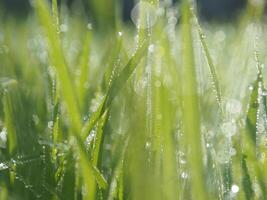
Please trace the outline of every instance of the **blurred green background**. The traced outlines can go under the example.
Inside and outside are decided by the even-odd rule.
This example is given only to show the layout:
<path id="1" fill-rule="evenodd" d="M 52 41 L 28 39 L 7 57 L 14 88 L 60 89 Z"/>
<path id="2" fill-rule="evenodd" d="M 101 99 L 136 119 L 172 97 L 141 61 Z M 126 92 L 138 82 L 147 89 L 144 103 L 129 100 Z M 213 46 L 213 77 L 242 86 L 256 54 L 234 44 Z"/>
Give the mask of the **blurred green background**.
<path id="1" fill-rule="evenodd" d="M 71 10 L 77 14 L 86 14 L 87 17 L 91 19 L 99 26 L 105 27 L 109 27 L 114 25 L 114 19 L 116 15 L 115 11 L 116 12 L 123 17 L 124 21 L 130 21 L 130 14 L 132 9 L 137 1 L 133 0 L 61 0 L 60 2 L 65 4 Z M 245 7 L 247 0 L 197 0 L 199 15 L 204 19 L 209 21 L 212 20 L 227 21 L 232 20 L 235 16 L 241 9 Z M 1 0 L 0 5 L 3 11 L 1 15 L 8 16 L 12 15 L 23 20 L 31 10 L 31 2 L 34 2 L 34 0 L 30 1 L 24 0 Z M 180 2 L 180 0 L 170 0 L 170 3 L 175 4 Z M 73 9 L 78 7 L 84 9 L 82 10 Z"/>

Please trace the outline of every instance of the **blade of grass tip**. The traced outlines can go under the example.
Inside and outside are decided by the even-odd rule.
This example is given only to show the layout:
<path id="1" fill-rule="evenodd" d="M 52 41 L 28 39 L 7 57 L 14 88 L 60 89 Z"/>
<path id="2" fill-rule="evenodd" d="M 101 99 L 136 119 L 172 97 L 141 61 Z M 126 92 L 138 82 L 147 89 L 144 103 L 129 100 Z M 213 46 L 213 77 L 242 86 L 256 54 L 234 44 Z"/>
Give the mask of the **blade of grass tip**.
<path id="1" fill-rule="evenodd" d="M 52 63 L 56 68 L 60 84 L 63 97 L 66 102 L 69 114 L 72 121 L 72 125 L 75 129 L 75 133 L 79 132 L 82 126 L 80 117 L 80 113 L 78 104 L 74 90 L 74 87 L 72 82 L 70 76 L 68 69 L 66 65 L 64 56 L 62 51 L 59 37 L 53 25 L 53 21 L 51 18 L 48 7 L 45 1 L 37 0 L 35 8 L 40 22 L 47 36 L 49 47 L 50 58 Z"/>
<path id="2" fill-rule="evenodd" d="M 96 112 L 94 112 L 87 122 L 85 124 L 83 128 L 82 135 L 82 137 L 84 140 L 91 131 L 99 119 L 103 114 L 109 107 L 113 100 L 119 93 L 121 89 L 125 86 L 125 84 L 143 57 L 146 51 L 147 47 L 147 41 L 145 41 L 137 50 L 136 52 L 128 62 L 121 72 L 117 77 L 115 77 L 111 84 L 103 101 L 99 106 Z"/>
<path id="3" fill-rule="evenodd" d="M 118 95 L 119 91 L 124 87 L 127 81 L 130 77 L 143 57 L 144 57 L 147 52 L 148 41 L 146 39 L 140 46 L 132 57 L 117 77 L 115 77 L 113 82 L 111 84 L 109 90 L 108 88 L 106 103 L 105 101 L 104 109 L 108 108 L 112 102 L 114 98 Z"/>
<path id="4" fill-rule="evenodd" d="M 195 19 L 196 24 L 197 28 L 197 30 L 204 53 L 208 64 L 210 73 L 211 75 L 212 81 L 212 85 L 214 88 L 215 93 L 218 104 L 221 111 L 223 111 L 222 108 L 222 102 L 221 91 L 219 83 L 219 81 L 215 66 L 208 48 L 207 44 L 205 40 L 205 36 L 198 21 L 197 17 L 194 12 L 193 9 L 191 12 Z"/>
<path id="5" fill-rule="evenodd" d="M 203 166 L 201 141 L 200 128 L 200 121 L 199 104 L 197 88 L 197 84 L 195 68 L 193 50 L 193 44 L 191 24 L 190 5 L 188 0 L 183 0 L 182 27 L 183 49 L 183 78 L 182 82 L 183 86 L 183 117 L 183 123 L 185 134 L 186 143 L 188 150 L 187 156 L 190 169 L 191 182 L 192 186 L 192 198 L 197 198 L 200 200 L 207 200 L 207 194 L 205 188 L 204 173 Z"/>

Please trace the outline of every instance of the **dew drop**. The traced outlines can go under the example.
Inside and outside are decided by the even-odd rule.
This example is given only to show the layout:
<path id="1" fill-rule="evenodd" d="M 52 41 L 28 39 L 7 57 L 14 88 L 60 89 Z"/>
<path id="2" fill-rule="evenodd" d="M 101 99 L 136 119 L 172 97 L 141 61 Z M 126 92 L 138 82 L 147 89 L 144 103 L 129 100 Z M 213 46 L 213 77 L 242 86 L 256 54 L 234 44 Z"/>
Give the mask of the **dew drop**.
<path id="1" fill-rule="evenodd" d="M 233 99 L 229 100 L 226 104 L 226 110 L 228 113 L 235 114 L 240 114 L 242 110 L 242 106 L 241 102 L 235 99 Z"/>
<path id="2" fill-rule="evenodd" d="M 38 125 L 40 121 L 38 115 L 34 115 L 32 116 L 34 124 L 37 125 Z"/>
<path id="3" fill-rule="evenodd" d="M 183 179 L 187 179 L 188 178 L 188 174 L 186 172 L 182 172 L 181 175 L 182 180 Z"/>
<path id="4" fill-rule="evenodd" d="M 60 32 L 67 32 L 68 30 L 68 26 L 65 24 L 61 24 L 60 27 Z"/>
<path id="5" fill-rule="evenodd" d="M 92 31 L 93 27 L 91 23 L 89 23 L 88 22 L 87 27 L 90 31 L 91 29 Z"/>
<path id="6" fill-rule="evenodd" d="M 218 162 L 218 163 L 223 164 L 227 163 L 228 161 L 229 163 L 230 156 L 229 158 L 229 153 L 225 151 L 222 150 L 218 152 L 216 158 Z"/>
<path id="7" fill-rule="evenodd" d="M 48 127 L 49 129 L 53 129 L 53 125 L 54 125 L 53 121 L 49 121 L 48 123 Z"/>
<path id="8" fill-rule="evenodd" d="M 201 39 L 205 39 L 205 36 L 202 32 L 200 35 Z"/>
<path id="9" fill-rule="evenodd" d="M 8 166 L 6 164 L 2 163 L 0 163 L 0 171 L 3 170 L 8 169 Z"/>
<path id="10" fill-rule="evenodd" d="M 155 49 L 155 45 L 154 44 L 150 44 L 149 47 L 149 49 L 148 49 L 150 53 L 153 53 Z"/>
<path id="11" fill-rule="evenodd" d="M 120 37 L 124 34 L 122 32 L 118 32 L 118 36 Z"/>
<path id="12" fill-rule="evenodd" d="M 140 3 L 136 4 L 131 13 L 131 18 L 133 22 L 138 29 L 144 29 L 152 27 L 156 22 L 157 20 L 157 11 L 156 7 L 151 4 L 150 3 L 141 1 Z"/>
<path id="13" fill-rule="evenodd" d="M 249 88 L 250 92 L 251 91 L 254 89 L 253 85 L 250 85 Z"/>
<path id="14" fill-rule="evenodd" d="M 234 185 L 231 186 L 231 191 L 234 193 L 238 193 L 239 189 L 239 187 L 238 186 L 234 184 Z"/>
<path id="15" fill-rule="evenodd" d="M 235 148 L 230 148 L 230 152 L 229 152 L 231 156 L 235 156 L 236 154 L 237 153 Z"/>
<path id="16" fill-rule="evenodd" d="M 263 96 L 267 96 L 267 90 L 263 90 L 261 94 Z"/>
<path id="17" fill-rule="evenodd" d="M 88 148 L 90 144 L 91 144 L 94 139 L 96 135 L 96 131 L 94 130 L 92 130 L 86 139 L 86 145 Z"/>
<path id="18" fill-rule="evenodd" d="M 6 148 L 7 144 L 7 129 L 5 128 L 4 127 L 0 133 L 0 148 Z"/>
<path id="19" fill-rule="evenodd" d="M 223 123 L 221 126 L 221 129 L 224 134 L 228 137 L 231 137 L 236 134 L 237 130 L 237 127 L 234 123 L 230 122 L 225 122 L 227 123 Z"/>
<path id="20" fill-rule="evenodd" d="M 145 145 L 145 147 L 148 151 L 151 147 L 151 142 L 147 141 Z"/>

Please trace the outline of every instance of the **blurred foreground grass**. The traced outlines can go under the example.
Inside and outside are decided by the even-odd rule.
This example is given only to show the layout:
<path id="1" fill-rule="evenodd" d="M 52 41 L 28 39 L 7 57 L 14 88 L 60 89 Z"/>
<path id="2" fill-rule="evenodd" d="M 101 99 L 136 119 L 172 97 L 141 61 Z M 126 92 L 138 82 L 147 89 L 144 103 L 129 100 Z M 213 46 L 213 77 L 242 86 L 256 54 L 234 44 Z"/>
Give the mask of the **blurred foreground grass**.
<path id="1" fill-rule="evenodd" d="M 137 29 L 124 25 L 116 16 L 115 31 L 99 32 L 83 18 L 73 17 L 64 8 L 58 9 L 57 1 L 53 0 L 51 5 L 42 0 L 36 0 L 34 4 L 34 12 L 25 23 L 17 23 L 12 19 L 0 21 L 1 30 L 0 35 L 0 97 L 2 101 L 0 108 L 0 199 L 137 199 L 189 199 L 197 200 L 218 199 L 267 199 L 267 162 L 266 157 L 267 149 L 267 93 L 264 79 L 267 72 L 263 65 L 267 60 L 265 49 L 267 45 L 266 30 L 262 16 L 262 4 L 250 2 L 245 12 L 236 23 L 222 26 L 199 24 L 192 5 L 186 0 L 177 8 L 170 7 L 168 3 L 159 5 L 157 0 L 139 3 L 132 17 Z"/>

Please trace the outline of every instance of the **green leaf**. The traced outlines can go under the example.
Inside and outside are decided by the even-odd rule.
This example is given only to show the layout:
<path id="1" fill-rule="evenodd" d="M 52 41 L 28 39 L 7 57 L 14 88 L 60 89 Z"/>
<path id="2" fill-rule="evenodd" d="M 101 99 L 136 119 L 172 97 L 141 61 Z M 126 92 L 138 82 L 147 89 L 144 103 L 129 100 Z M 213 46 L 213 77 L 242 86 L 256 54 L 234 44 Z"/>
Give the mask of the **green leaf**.
<path id="1" fill-rule="evenodd" d="M 194 58 L 193 44 L 191 22 L 190 5 L 188 0 L 184 0 L 182 10 L 182 27 L 183 49 L 183 73 L 182 75 L 183 93 L 182 97 L 183 101 L 183 124 L 185 137 L 186 141 L 186 145 L 188 149 L 187 156 L 190 170 L 189 170 L 191 178 L 192 190 L 192 196 L 193 198 L 197 197 L 199 200 L 203 200 L 207 199 L 207 194 L 205 188 L 204 174 L 203 163 L 202 158 L 203 158 L 201 142 L 202 138 L 200 132 L 200 119 L 199 104 L 197 88 L 197 83 L 195 67 Z"/>

